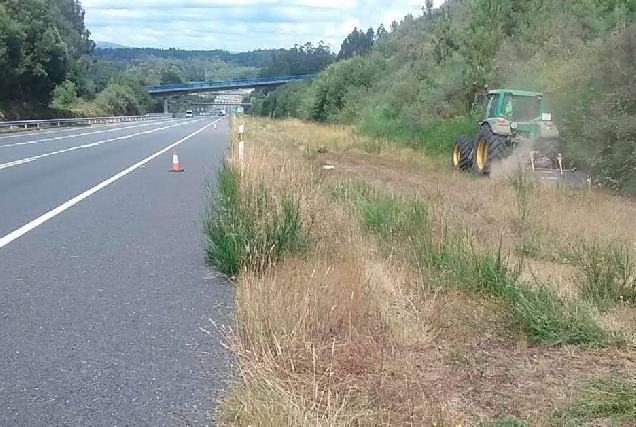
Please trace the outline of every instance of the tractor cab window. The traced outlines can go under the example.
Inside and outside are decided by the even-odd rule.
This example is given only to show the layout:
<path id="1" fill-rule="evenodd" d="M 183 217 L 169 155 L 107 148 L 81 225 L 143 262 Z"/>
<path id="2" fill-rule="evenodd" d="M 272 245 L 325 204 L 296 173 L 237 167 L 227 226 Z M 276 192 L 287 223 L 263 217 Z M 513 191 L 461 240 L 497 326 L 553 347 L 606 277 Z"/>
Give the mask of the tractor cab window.
<path id="1" fill-rule="evenodd" d="M 486 117 L 484 118 L 491 118 L 496 116 L 497 104 L 498 104 L 499 96 L 498 94 L 488 95 L 488 102 L 486 108 Z"/>
<path id="2" fill-rule="evenodd" d="M 520 121 L 522 122 L 534 120 L 541 116 L 540 107 L 541 100 L 539 97 L 525 96 L 517 96 L 510 94 L 506 94 L 504 97 L 502 107 L 502 115 L 509 120 Z"/>

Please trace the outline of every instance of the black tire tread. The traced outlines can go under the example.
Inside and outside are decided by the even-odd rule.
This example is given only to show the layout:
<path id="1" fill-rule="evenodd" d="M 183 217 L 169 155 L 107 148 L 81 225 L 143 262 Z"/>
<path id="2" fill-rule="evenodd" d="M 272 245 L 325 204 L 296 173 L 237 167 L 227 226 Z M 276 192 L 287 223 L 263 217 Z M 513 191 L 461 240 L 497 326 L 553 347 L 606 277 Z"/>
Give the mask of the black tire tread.
<path id="1" fill-rule="evenodd" d="M 472 165 L 471 153 L 474 143 L 474 141 L 472 137 L 468 135 L 459 135 L 453 143 L 451 154 L 451 165 L 461 171 L 465 171 L 470 169 Z M 458 165 L 456 167 L 453 163 L 452 154 L 456 145 L 459 145 L 460 149 L 460 160 Z"/>
<path id="2" fill-rule="evenodd" d="M 478 174 L 489 175 L 492 162 L 504 159 L 507 155 L 508 148 L 506 143 L 507 137 L 493 133 L 489 125 L 483 125 L 477 137 L 474 142 L 474 146 L 472 156 L 473 171 Z M 486 164 L 483 171 L 479 170 L 476 164 L 476 149 L 478 142 L 484 136 L 488 142 L 488 156 Z"/>

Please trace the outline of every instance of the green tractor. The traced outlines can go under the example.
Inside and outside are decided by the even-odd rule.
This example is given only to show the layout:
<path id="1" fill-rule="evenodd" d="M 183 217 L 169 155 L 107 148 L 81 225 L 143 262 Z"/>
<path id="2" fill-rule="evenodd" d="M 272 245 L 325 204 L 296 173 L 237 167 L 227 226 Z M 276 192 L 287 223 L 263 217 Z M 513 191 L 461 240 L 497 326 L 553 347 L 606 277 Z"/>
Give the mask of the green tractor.
<path id="1" fill-rule="evenodd" d="M 478 124 L 478 133 L 476 138 L 466 135 L 459 136 L 453 143 L 451 163 L 456 170 L 470 171 L 479 175 L 490 175 L 493 166 L 515 155 L 517 161 L 527 172 L 539 178 L 560 181 L 569 181 L 577 184 L 590 185 L 589 176 L 577 172 L 575 168 L 564 168 L 562 154 L 560 150 L 560 137 L 558 129 L 552 121 L 551 114 L 545 111 L 545 103 L 541 93 L 509 89 L 495 89 L 475 96 L 475 105 L 480 97 L 485 96 L 484 115 Z"/>

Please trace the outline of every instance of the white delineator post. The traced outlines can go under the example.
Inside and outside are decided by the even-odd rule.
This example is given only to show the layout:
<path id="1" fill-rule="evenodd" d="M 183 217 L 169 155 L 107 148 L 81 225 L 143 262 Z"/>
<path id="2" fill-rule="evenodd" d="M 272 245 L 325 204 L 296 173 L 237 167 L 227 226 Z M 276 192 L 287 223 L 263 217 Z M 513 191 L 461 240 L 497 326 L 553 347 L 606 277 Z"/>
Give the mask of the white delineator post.
<path id="1" fill-rule="evenodd" d="M 244 161 L 243 163 L 244 155 L 244 144 L 243 137 L 244 129 L 244 125 L 239 125 L 238 134 L 239 132 L 238 153 L 241 171 L 241 178 L 243 175 L 243 171 Z"/>
<path id="2" fill-rule="evenodd" d="M 238 144 L 239 165 L 240 169 L 240 174 L 241 178 L 243 178 L 244 172 L 244 160 L 243 162 L 244 154 L 244 141 L 240 140 Z"/>
<path id="3" fill-rule="evenodd" d="M 238 134 L 239 132 L 239 159 L 242 163 L 243 160 L 244 152 L 244 144 L 243 137 L 244 129 L 244 125 L 239 125 Z"/>

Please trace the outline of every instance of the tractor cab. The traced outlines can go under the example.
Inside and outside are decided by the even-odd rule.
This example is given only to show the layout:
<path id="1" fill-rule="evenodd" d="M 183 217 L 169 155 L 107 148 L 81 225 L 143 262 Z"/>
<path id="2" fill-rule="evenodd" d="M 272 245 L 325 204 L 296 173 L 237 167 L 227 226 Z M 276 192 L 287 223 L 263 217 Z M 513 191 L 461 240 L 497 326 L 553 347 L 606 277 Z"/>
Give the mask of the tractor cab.
<path id="1" fill-rule="evenodd" d="M 487 126 L 494 134 L 505 137 L 505 146 L 514 148 L 518 145 L 538 138 L 542 141 L 559 139 L 558 131 L 552 120 L 551 114 L 546 112 L 544 97 L 540 92 L 536 92 L 510 89 L 489 90 L 486 94 L 477 94 L 476 99 L 483 96 L 483 115 L 479 122 L 480 128 Z"/>
<path id="2" fill-rule="evenodd" d="M 538 92 L 504 89 L 498 89 L 496 90 L 491 90 L 486 94 L 477 94 L 476 99 L 483 98 L 483 122 L 487 122 L 501 118 L 505 119 L 508 123 L 516 127 L 518 132 L 530 132 L 533 123 L 543 120 L 551 121 L 551 115 L 545 112 L 545 103 L 542 94 Z"/>

